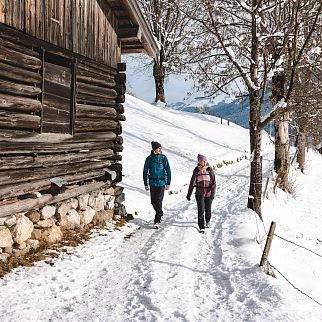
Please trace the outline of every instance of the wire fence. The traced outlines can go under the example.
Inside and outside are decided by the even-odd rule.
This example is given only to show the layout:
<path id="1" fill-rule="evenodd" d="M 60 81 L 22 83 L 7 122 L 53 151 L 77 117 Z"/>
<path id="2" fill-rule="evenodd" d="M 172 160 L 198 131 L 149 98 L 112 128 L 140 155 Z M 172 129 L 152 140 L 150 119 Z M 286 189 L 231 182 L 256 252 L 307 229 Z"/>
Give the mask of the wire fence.
<path id="1" fill-rule="evenodd" d="M 303 291 L 292 283 L 275 265 L 272 265 L 267 259 L 267 264 L 273 269 L 280 274 L 285 281 L 289 284 L 296 290 L 311 300 L 318 305 L 322 307 L 322 303 L 317 300 L 313 297 Z M 282 240 L 288 243 L 290 243 L 313 254 L 317 256 L 322 258 L 322 255 L 308 248 L 285 238 L 279 235 L 274 233 L 273 235 Z M 255 214 L 257 230 L 257 235 L 260 236 L 259 228 L 258 225 L 258 221 Z M 267 239 L 268 235 L 264 222 L 262 220 L 263 227 L 265 232 L 265 236 Z M 263 252 L 262 242 L 263 244 L 263 237 L 258 240 Z"/>

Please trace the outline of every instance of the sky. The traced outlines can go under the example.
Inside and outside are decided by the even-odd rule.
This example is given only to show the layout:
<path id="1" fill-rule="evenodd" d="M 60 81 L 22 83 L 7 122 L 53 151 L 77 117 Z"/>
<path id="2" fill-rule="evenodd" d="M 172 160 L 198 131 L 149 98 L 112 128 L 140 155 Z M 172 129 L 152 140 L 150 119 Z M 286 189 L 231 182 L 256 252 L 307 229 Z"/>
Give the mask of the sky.
<path id="1" fill-rule="evenodd" d="M 210 116 L 164 109 L 126 95 L 125 110 L 127 121 L 123 123 L 124 150 L 122 154 L 123 174 L 122 184 L 126 197 L 125 204 L 127 212 L 133 214 L 134 219 L 122 227 L 117 227 L 111 222 L 104 228 L 93 231 L 92 238 L 78 247 L 65 247 L 58 258 L 39 262 L 33 267 L 23 267 L 17 268 L 0 280 L 0 322 L 57 321 L 79 322 L 86 321 L 123 322 L 143 321 L 174 322 L 247 322 L 299 321 L 317 322 L 322 320 L 322 273 L 321 200 L 322 156 L 310 150 L 307 159 L 304 173 L 299 172 L 293 163 L 290 173 L 292 195 L 277 189 L 274 194 L 275 177 L 272 173 L 274 153 L 274 147 L 267 134 L 263 134 L 262 152 L 264 181 L 269 178 L 262 209 L 263 221 L 246 206 L 249 181 L 249 167 L 248 130 L 233 124 L 220 124 L 220 119 Z M 163 153 L 167 155 L 172 171 L 172 180 L 169 193 L 164 196 L 164 219 L 158 230 L 153 229 L 154 212 L 150 203 L 149 193 L 145 191 L 142 178 L 143 162 L 150 152 L 152 139 L 159 141 L 163 147 Z M 204 235 L 199 233 L 197 222 L 197 209 L 194 197 L 187 201 L 186 196 L 189 183 L 198 153 L 204 154 L 211 166 L 215 167 L 217 190 L 213 203 L 210 227 Z M 274 267 L 276 279 L 264 273 L 259 264 L 271 221 L 276 221 L 276 229 L 268 259 Z M 296 290 L 290 283 L 303 292 Z"/>
<path id="2" fill-rule="evenodd" d="M 155 88 L 152 68 L 144 73 L 138 73 L 136 67 L 135 69 L 136 64 L 140 64 L 140 62 L 136 60 L 132 59 L 133 55 L 123 55 L 122 58 L 126 62 L 127 66 L 127 80 L 126 84 L 128 92 L 141 99 L 149 103 L 153 103 L 155 98 Z M 187 93 L 191 91 L 193 83 L 192 81 L 185 81 L 183 77 L 170 75 L 165 82 L 165 94 L 167 103 L 174 103 L 179 102 L 187 100 L 188 97 Z M 190 101 L 192 99 L 190 97 L 188 100 Z M 195 97 L 196 95 L 191 96 Z"/>

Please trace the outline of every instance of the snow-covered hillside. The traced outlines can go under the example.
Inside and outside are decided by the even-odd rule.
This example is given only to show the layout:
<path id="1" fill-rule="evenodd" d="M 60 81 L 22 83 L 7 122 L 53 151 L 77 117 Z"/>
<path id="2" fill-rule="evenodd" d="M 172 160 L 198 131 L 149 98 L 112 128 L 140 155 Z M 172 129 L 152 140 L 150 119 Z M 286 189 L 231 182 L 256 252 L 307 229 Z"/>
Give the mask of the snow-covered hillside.
<path id="1" fill-rule="evenodd" d="M 127 212 L 134 214 L 135 219 L 116 231 L 111 223 L 105 230 L 95 231 L 91 240 L 76 248 L 69 248 L 49 265 L 44 262 L 37 263 L 33 268 L 17 268 L 0 281 L 0 313 L 1 321 L 170 321 L 200 322 L 247 321 L 322 321 L 322 306 L 312 300 L 322 303 L 321 283 L 322 279 L 322 244 L 320 211 L 322 207 L 321 192 L 321 156 L 310 152 L 305 175 L 292 170 L 294 196 L 279 192 L 272 194 L 273 180 L 269 180 L 267 196 L 263 202 L 264 223 L 260 222 L 255 214 L 246 208 L 249 178 L 248 131 L 236 125 L 220 124 L 220 120 L 214 117 L 164 109 L 150 105 L 127 95 L 125 107 L 127 121 L 123 124 L 124 148 L 123 154 L 124 176 L 122 184 L 125 188 Z M 213 205 L 213 216 L 210 227 L 203 236 L 198 232 L 195 200 L 186 201 L 187 185 L 196 162 L 197 153 L 205 154 L 212 165 L 228 161 L 232 162 L 216 170 L 217 192 Z M 158 230 L 151 229 L 154 215 L 148 193 L 143 189 L 142 170 L 144 161 L 150 152 L 152 139 L 160 142 L 172 168 L 172 183 L 170 193 L 165 195 L 164 204 L 165 219 Z M 269 225 L 272 220 L 277 222 L 276 235 L 310 249 L 314 253 L 274 236 L 269 261 L 297 287 L 313 299 L 310 299 L 296 290 L 276 271 L 277 280 L 264 274 L 258 266 Z M 263 143 L 264 177 L 270 177 L 274 147 L 266 136 Z"/>

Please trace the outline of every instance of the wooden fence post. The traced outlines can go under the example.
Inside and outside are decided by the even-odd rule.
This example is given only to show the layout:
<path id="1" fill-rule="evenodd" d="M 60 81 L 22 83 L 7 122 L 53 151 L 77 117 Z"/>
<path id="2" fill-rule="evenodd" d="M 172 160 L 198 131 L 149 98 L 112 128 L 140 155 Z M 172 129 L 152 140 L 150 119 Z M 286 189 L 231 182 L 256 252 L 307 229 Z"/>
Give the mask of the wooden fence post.
<path id="1" fill-rule="evenodd" d="M 273 237 L 276 226 L 276 223 L 274 222 L 272 222 L 269 230 L 265 245 L 263 253 L 261 259 L 259 267 L 260 265 L 260 267 L 264 266 L 267 261 L 268 256 L 272 242 Z"/>

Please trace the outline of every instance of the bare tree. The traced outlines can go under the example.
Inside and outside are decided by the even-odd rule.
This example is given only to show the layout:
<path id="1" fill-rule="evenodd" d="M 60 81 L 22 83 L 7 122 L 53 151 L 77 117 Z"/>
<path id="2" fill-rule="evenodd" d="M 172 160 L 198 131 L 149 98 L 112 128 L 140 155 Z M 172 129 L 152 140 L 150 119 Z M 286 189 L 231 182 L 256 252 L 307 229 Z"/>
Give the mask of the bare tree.
<path id="1" fill-rule="evenodd" d="M 290 5 L 289 11 L 293 12 L 292 6 L 299 1 L 253 0 L 246 1 L 234 0 L 221 1 L 217 0 L 192 0 L 180 9 L 195 21 L 200 35 L 190 46 L 186 61 L 190 67 L 192 76 L 197 78 L 196 85 L 199 90 L 203 88 L 208 96 L 214 96 L 221 92 L 241 97 L 248 96 L 250 109 L 249 122 L 251 159 L 250 180 L 248 206 L 261 216 L 262 174 L 262 160 L 261 151 L 262 131 L 265 125 L 280 115 L 287 112 L 287 102 L 291 93 L 293 80 L 307 44 L 307 42 L 300 37 L 301 42 L 296 39 L 290 47 L 290 37 L 285 36 L 292 32 L 294 37 L 294 25 L 299 15 L 294 17 L 292 12 L 287 24 L 281 22 L 280 17 L 276 15 L 283 5 Z M 274 110 L 265 117 L 261 116 L 263 103 L 269 82 L 274 84 L 273 91 Z M 292 52 L 289 65 L 281 61 L 285 52 L 284 47 Z M 316 17 L 321 11 L 321 1 L 314 12 Z M 317 22 L 313 20 L 310 32 L 311 37 Z M 286 72 L 280 72 L 278 67 L 281 63 Z M 284 90 L 288 84 L 288 91 Z"/>
<path id="2" fill-rule="evenodd" d="M 190 19 L 187 16 L 176 10 L 177 6 L 180 2 L 184 3 L 184 0 L 139 0 L 139 1 L 149 25 L 160 45 L 160 51 L 153 61 L 153 75 L 155 82 L 155 89 L 156 93 L 155 98 L 155 102 L 166 102 L 164 87 L 165 79 L 171 74 L 179 73 L 181 69 L 181 57 L 186 45 L 194 34 L 190 32 L 189 23 Z M 148 60 L 145 64 L 149 65 Z"/>

